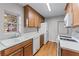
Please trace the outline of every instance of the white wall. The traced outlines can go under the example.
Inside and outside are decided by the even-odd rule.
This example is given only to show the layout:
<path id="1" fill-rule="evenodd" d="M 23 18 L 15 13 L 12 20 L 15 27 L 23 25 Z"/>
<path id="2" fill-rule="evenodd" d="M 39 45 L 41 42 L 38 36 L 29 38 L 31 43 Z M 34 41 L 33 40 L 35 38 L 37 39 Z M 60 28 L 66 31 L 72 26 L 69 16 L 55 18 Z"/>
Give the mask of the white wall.
<path id="1" fill-rule="evenodd" d="M 5 29 L 3 29 L 4 25 L 4 15 L 5 11 L 7 11 L 11 13 L 13 13 L 20 16 L 21 18 L 19 20 L 19 29 L 20 33 L 23 33 L 36 31 L 36 28 L 26 28 L 28 27 L 24 28 L 24 12 L 23 7 L 15 3 L 3 3 L 1 4 L 0 2 L 0 39 L 5 39 L 9 37 L 14 36 L 16 34 L 14 32 L 6 33 L 5 34 L 3 30 Z"/>
<path id="2" fill-rule="evenodd" d="M 7 11 L 11 13 L 13 13 L 20 16 L 21 18 L 19 21 L 19 30 L 22 34 L 24 30 L 24 25 L 23 21 L 24 23 L 24 18 L 23 7 L 20 6 L 16 4 L 12 3 L 4 3 L 0 4 L 0 39 L 4 39 L 12 36 L 16 34 L 12 32 L 8 33 L 6 33 L 2 30 L 5 30 L 3 29 L 4 25 L 4 15 L 5 11 Z"/>
<path id="3" fill-rule="evenodd" d="M 64 16 L 55 16 L 57 17 L 47 18 L 46 21 L 48 24 L 48 31 L 49 35 L 48 33 L 49 37 L 49 41 L 56 41 L 57 39 L 58 32 L 56 31 L 58 31 L 57 26 L 57 22 L 60 21 L 64 21 Z M 64 32 L 64 31 L 63 30 L 63 32 Z"/>
<path id="4" fill-rule="evenodd" d="M 23 18 L 24 20 L 23 12 L 23 8 L 20 6 L 15 4 L 9 3 L 2 3 L 4 4 L 0 4 L 0 31 L 4 30 L 3 29 L 4 24 L 3 26 L 4 20 L 4 12 L 7 11 L 14 13 L 21 16 L 21 18 L 20 23 L 21 21 L 20 25 L 21 29 L 20 27 L 21 30 L 19 31 L 23 32 L 24 28 L 23 27 Z"/>

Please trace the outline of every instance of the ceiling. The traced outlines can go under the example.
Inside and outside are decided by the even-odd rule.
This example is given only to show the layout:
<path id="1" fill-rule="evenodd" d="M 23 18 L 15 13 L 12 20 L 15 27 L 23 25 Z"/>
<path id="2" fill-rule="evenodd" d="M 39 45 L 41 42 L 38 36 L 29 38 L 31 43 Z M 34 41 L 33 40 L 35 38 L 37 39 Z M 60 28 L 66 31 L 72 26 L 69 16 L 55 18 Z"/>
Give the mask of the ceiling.
<path id="1" fill-rule="evenodd" d="M 47 18 L 55 16 L 64 15 L 65 14 L 64 9 L 65 3 L 50 3 L 51 12 L 50 13 L 47 7 L 46 3 L 29 3 L 30 6 L 32 7 L 38 12 L 42 15 Z M 24 3 L 25 4 L 21 3 L 23 4 L 20 3 L 19 5 L 23 6 L 28 5 Z"/>

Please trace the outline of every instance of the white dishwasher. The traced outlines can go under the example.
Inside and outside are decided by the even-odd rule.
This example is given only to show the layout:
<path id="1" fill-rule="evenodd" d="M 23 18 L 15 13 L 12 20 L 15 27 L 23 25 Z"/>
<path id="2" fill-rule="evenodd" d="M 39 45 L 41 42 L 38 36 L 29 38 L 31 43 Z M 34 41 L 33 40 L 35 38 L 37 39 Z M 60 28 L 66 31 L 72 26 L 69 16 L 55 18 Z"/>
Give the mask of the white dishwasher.
<path id="1" fill-rule="evenodd" d="M 33 40 L 33 55 L 37 52 L 40 47 L 40 36 L 36 36 L 38 37 L 34 37 Z"/>

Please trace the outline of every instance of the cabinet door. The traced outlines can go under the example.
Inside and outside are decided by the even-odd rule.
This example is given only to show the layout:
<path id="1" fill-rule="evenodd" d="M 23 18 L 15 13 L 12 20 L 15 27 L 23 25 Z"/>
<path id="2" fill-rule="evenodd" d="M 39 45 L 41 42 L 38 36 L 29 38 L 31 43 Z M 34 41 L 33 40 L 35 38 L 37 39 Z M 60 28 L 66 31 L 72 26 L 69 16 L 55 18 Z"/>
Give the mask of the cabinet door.
<path id="1" fill-rule="evenodd" d="M 40 18 L 38 14 L 36 12 L 35 17 L 35 27 L 40 27 Z"/>
<path id="2" fill-rule="evenodd" d="M 77 3 L 73 3 L 73 16 L 74 14 L 73 26 L 78 26 L 79 24 L 79 4 Z"/>
<path id="3" fill-rule="evenodd" d="M 29 9 L 28 20 L 28 26 L 30 27 L 34 27 L 35 25 L 35 13 L 30 7 Z"/>
<path id="4" fill-rule="evenodd" d="M 28 46 L 25 46 L 24 49 L 24 56 L 32 56 L 33 55 L 32 48 L 32 44 Z"/>
<path id="5" fill-rule="evenodd" d="M 0 57 L 1 55 L 1 50 L 0 52 Z"/>
<path id="6" fill-rule="evenodd" d="M 23 48 L 22 48 L 18 50 L 9 55 L 10 56 L 23 56 Z"/>
<path id="7" fill-rule="evenodd" d="M 73 12 L 72 8 L 73 10 L 72 5 L 72 3 L 69 3 L 65 11 L 67 12 L 65 13 L 72 13 Z"/>
<path id="8" fill-rule="evenodd" d="M 71 50 L 61 49 L 61 55 L 64 56 L 79 56 L 79 53 L 72 51 Z"/>
<path id="9" fill-rule="evenodd" d="M 29 27 L 35 27 L 33 28 L 37 27 L 40 27 L 41 21 L 41 16 L 40 18 L 41 15 L 31 7 L 27 5 L 27 6 L 24 7 L 24 21 L 25 25 L 27 25 Z"/>
<path id="10" fill-rule="evenodd" d="M 44 44 L 44 35 L 41 35 L 40 38 L 40 46 L 41 48 Z"/>
<path id="11" fill-rule="evenodd" d="M 40 16 L 40 19 L 41 23 L 44 23 L 45 21 L 44 17 Z"/>

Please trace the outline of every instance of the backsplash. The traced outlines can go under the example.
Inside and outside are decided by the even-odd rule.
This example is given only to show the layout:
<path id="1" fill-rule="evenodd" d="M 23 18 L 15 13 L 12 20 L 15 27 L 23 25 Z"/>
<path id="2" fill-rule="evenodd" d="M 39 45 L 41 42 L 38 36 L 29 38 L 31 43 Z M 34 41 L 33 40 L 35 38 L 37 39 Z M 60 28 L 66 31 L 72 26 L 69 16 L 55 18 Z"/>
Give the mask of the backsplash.
<path id="1" fill-rule="evenodd" d="M 30 28 L 26 27 L 25 29 L 24 27 L 24 33 L 32 32 L 36 32 L 38 30 L 35 28 Z"/>
<path id="2" fill-rule="evenodd" d="M 77 37 L 79 36 L 79 27 L 75 27 L 77 28 L 73 28 L 72 32 L 72 36 Z"/>
<path id="3" fill-rule="evenodd" d="M 67 32 L 68 36 L 72 36 L 72 28 L 67 28 Z"/>
<path id="4" fill-rule="evenodd" d="M 0 37 L 1 35 L 0 40 L 1 40 L 10 38 L 18 35 L 18 33 L 14 32 L 0 32 Z"/>

